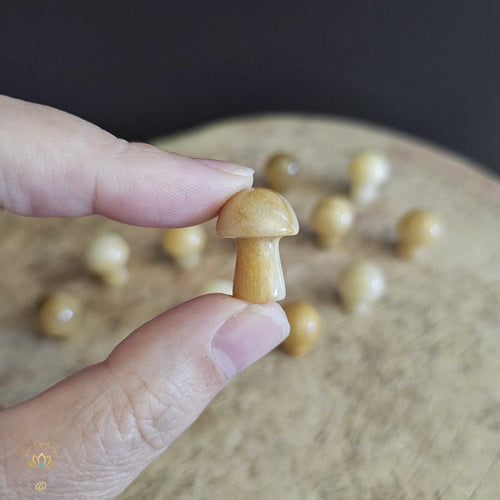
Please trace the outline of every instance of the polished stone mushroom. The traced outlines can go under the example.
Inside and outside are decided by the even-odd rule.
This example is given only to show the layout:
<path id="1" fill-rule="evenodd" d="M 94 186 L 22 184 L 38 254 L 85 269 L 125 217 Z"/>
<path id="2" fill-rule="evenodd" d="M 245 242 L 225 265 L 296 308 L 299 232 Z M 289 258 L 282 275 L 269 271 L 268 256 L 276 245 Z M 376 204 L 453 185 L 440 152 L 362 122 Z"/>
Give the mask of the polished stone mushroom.
<path id="1" fill-rule="evenodd" d="M 283 308 L 290 324 L 290 334 L 280 346 L 282 350 L 288 354 L 295 356 L 302 356 L 309 352 L 320 336 L 322 328 L 322 323 L 321 318 L 316 308 L 309 303 L 304 301 L 295 301 L 284 304 Z"/>
<path id="2" fill-rule="evenodd" d="M 390 173 L 390 166 L 387 158 L 380 154 L 373 152 L 364 152 L 353 158 L 349 165 L 349 176 L 351 181 L 350 194 L 353 201 L 358 204 L 363 205 L 371 203 L 377 198 L 380 187 L 388 180 Z"/>
<path id="3" fill-rule="evenodd" d="M 382 297 L 385 291 L 385 278 L 381 270 L 375 265 L 370 262 L 364 260 L 360 260 L 349 263 L 341 269 L 337 282 L 337 288 L 343 303 L 344 308 L 351 312 L 368 312 L 373 304 Z"/>
<path id="4" fill-rule="evenodd" d="M 129 276 L 126 264 L 128 260 L 130 252 L 128 244 L 120 235 L 112 233 L 102 235 L 95 239 L 87 250 L 86 261 L 88 268 L 93 272 L 99 275 L 106 284 L 113 287 L 118 287 L 124 285 L 128 280 Z"/>
<path id="5" fill-rule="evenodd" d="M 80 324 L 82 315 L 82 305 L 79 299 L 68 293 L 60 291 L 52 293 L 45 298 L 38 311 L 37 318 L 37 323 L 40 330 L 46 335 L 61 338 L 69 338 L 76 332 Z"/>
<path id="6" fill-rule="evenodd" d="M 206 244 L 206 230 L 200 225 L 197 225 L 184 228 L 173 228 L 165 230 L 162 243 L 165 252 L 171 256 L 181 268 L 190 269 L 197 267 L 201 261 L 202 252 Z"/>
<path id="7" fill-rule="evenodd" d="M 225 238 L 236 238 L 237 255 L 232 296 L 255 303 L 263 303 L 282 300 L 286 295 L 286 290 L 280 258 L 279 249 L 279 240 L 284 236 L 289 236 L 297 234 L 299 228 L 297 218 L 290 204 L 277 192 L 264 188 L 250 188 L 241 191 L 231 198 L 222 208 L 219 215 L 216 228 L 218 236 Z"/>
<path id="8" fill-rule="evenodd" d="M 397 253 L 400 258 L 407 259 L 413 258 L 418 249 L 430 246 L 436 243 L 442 237 L 442 227 L 440 219 L 432 211 L 420 209 L 413 209 L 408 212 L 399 220 L 397 228 L 398 236 Z"/>
<path id="9" fill-rule="evenodd" d="M 345 197 L 336 195 L 332 195 L 322 199 L 317 203 L 312 212 L 310 218 L 310 224 L 317 235 L 318 243 L 321 247 L 326 248 L 334 247 L 340 243 L 353 224 L 354 218 L 354 209 L 350 201 Z"/>
<path id="10" fill-rule="evenodd" d="M 265 164 L 264 170 L 266 181 L 270 188 L 282 192 L 289 188 L 298 178 L 300 171 L 299 163 L 297 162 L 296 158 L 291 155 L 283 153 L 278 153 L 270 157 Z"/>
<path id="11" fill-rule="evenodd" d="M 232 295 L 233 291 L 233 282 L 229 280 L 219 279 L 209 280 L 200 290 L 200 295 L 219 293 L 228 295 Z"/>

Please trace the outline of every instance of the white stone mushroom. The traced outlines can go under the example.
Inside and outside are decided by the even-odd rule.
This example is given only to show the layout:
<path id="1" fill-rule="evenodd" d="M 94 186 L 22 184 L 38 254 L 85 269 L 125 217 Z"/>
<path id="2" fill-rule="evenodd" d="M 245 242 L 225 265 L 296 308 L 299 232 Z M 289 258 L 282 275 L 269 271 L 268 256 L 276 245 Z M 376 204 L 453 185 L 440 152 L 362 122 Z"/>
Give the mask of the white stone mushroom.
<path id="1" fill-rule="evenodd" d="M 349 165 L 349 175 L 351 183 L 350 190 L 350 195 L 353 201 L 360 205 L 365 205 L 371 203 L 377 198 L 380 187 L 388 180 L 390 173 L 390 165 L 386 157 L 376 152 L 364 152 L 354 157 Z"/>
<path id="2" fill-rule="evenodd" d="M 228 295 L 232 295 L 233 291 L 233 282 L 229 280 L 219 279 L 209 280 L 200 290 L 200 295 L 219 293 Z"/>
<path id="3" fill-rule="evenodd" d="M 162 244 L 164 250 L 168 254 L 175 260 L 178 266 L 184 269 L 192 269 L 196 267 L 200 264 L 203 250 L 206 244 L 206 231 L 201 225 L 189 226 L 191 227 L 166 229 L 164 233 Z"/>
<path id="4" fill-rule="evenodd" d="M 113 287 L 118 287 L 123 285 L 128 281 L 129 275 L 126 265 L 130 254 L 128 243 L 120 235 L 113 233 L 108 233 L 100 236 L 92 242 L 86 253 L 86 262 L 89 269 L 93 272 L 99 275 L 106 284 Z"/>
<path id="5" fill-rule="evenodd" d="M 350 263 L 343 267 L 339 274 L 337 282 L 337 288 L 344 306 L 348 311 L 364 313 L 369 311 L 373 303 L 380 299 L 383 295 L 385 291 L 385 278 L 381 270 L 375 265 L 370 262 L 363 260 L 359 260 Z"/>

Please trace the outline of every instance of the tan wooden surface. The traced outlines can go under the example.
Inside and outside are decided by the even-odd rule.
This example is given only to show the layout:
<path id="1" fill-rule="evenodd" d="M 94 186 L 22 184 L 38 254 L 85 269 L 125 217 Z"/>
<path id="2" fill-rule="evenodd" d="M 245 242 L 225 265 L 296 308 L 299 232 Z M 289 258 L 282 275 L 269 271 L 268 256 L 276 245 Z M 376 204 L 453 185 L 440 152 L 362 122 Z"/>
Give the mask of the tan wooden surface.
<path id="1" fill-rule="evenodd" d="M 303 182 L 286 193 L 301 223 L 300 235 L 282 240 L 281 251 L 289 299 L 309 300 L 319 308 L 326 327 L 322 339 L 309 356 L 297 360 L 275 351 L 231 382 L 193 425 L 120 496 L 120 500 L 193 499 L 478 499 L 500 499 L 500 184 L 464 159 L 404 136 L 350 121 L 290 115 L 244 118 L 215 124 L 161 141 L 162 146 L 181 153 L 232 160 L 258 169 L 256 185 L 262 185 L 261 168 L 267 155 L 281 150 L 296 154 L 304 168 Z M 208 278 L 231 278 L 235 259 L 233 241 L 216 239 L 212 221 L 204 266 L 196 272 L 179 272 L 160 251 L 161 230 L 130 227 L 95 217 L 74 220 L 45 220 L 21 218 L 3 212 L 0 218 L 0 404 L 9 405 L 25 400 L 83 366 L 102 360 L 130 331 L 159 312 L 193 296 Z M 393 176 L 374 205 L 361 211 L 353 231 L 342 249 L 325 252 L 314 245 L 306 219 L 318 197 L 346 189 L 346 163 L 353 154 L 369 147 L 386 153 L 394 165 Z M 341 265 L 356 257 L 370 258 L 386 272 L 388 291 L 371 316 L 350 316 L 337 307 L 334 280 Z M 104 289 L 82 266 L 82 251 L 95 235 L 108 229 L 120 233 L 131 243 L 131 282 L 122 290 Z M 47 287 L 62 287 L 83 299 L 87 312 L 83 329 L 74 340 L 64 343 L 36 335 L 33 310 Z M 392 256 L 396 222 L 399 216 L 415 205 L 440 212 L 446 228 L 446 240 L 417 262 L 402 262 Z"/>

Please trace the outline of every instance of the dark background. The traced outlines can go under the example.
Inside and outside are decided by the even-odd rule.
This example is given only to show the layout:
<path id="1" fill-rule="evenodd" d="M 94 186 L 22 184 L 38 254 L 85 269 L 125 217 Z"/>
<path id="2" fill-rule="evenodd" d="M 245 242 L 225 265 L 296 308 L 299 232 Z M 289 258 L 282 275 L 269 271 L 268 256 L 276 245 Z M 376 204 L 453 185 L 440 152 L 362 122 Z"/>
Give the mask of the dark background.
<path id="1" fill-rule="evenodd" d="M 174 2 L 0 1 L 0 93 L 58 107 L 85 118 L 124 138 L 136 140 L 176 131 L 214 119 L 246 113 L 270 111 L 302 111 L 345 115 L 383 124 L 435 141 L 500 171 L 500 2 L 444 1 L 283 1 L 181 1 Z"/>

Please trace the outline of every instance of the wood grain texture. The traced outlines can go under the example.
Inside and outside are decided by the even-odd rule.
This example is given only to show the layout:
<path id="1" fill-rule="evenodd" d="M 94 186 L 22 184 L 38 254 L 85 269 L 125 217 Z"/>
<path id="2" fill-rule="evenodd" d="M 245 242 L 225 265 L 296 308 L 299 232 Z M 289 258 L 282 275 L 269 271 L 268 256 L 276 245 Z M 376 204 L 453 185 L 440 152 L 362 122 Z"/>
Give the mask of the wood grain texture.
<path id="1" fill-rule="evenodd" d="M 161 141 L 162 147 L 191 155 L 225 159 L 257 168 L 257 186 L 262 183 L 261 168 L 267 156 L 279 150 L 294 154 L 306 172 L 300 185 L 285 193 L 302 225 L 298 237 L 282 239 L 281 252 L 289 299 L 310 301 L 320 310 L 325 330 L 316 347 L 304 358 L 292 358 L 276 350 L 230 383 L 194 424 L 118 498 L 122 499 L 358 499 L 492 499 L 500 496 L 500 184 L 467 161 L 435 147 L 395 133 L 349 121 L 290 115 L 227 120 Z M 234 242 L 216 238 L 213 222 L 208 223 L 207 255 L 200 271 L 180 271 L 161 252 L 161 230 L 129 227 L 95 217 L 73 220 L 42 220 L 17 217 L 4 213 L 0 217 L 1 238 L 0 257 L 0 404 L 10 405 L 34 395 L 76 369 L 105 358 L 115 344 L 141 323 L 167 308 L 194 295 L 211 278 L 231 278 L 234 266 Z M 309 212 L 320 197 L 347 191 L 346 169 L 349 158 L 362 149 L 374 149 L 389 155 L 394 173 L 375 204 L 362 210 L 341 249 L 323 250 L 317 247 L 308 225 Z M 354 258 L 370 258 L 386 273 L 388 291 L 371 316 L 348 316 L 338 306 L 334 282 L 340 266 Z M 87 310 L 84 328 L 72 341 L 64 343 L 36 336 L 33 310 L 42 293 L 50 286 L 63 286 L 82 298 Z M 82 268 L 84 248 L 98 232 L 113 230 L 124 236 L 131 244 L 130 281 L 122 290 L 105 289 Z M 416 205 L 441 213 L 447 236 L 417 262 L 398 261 L 393 255 L 397 217 Z"/>

